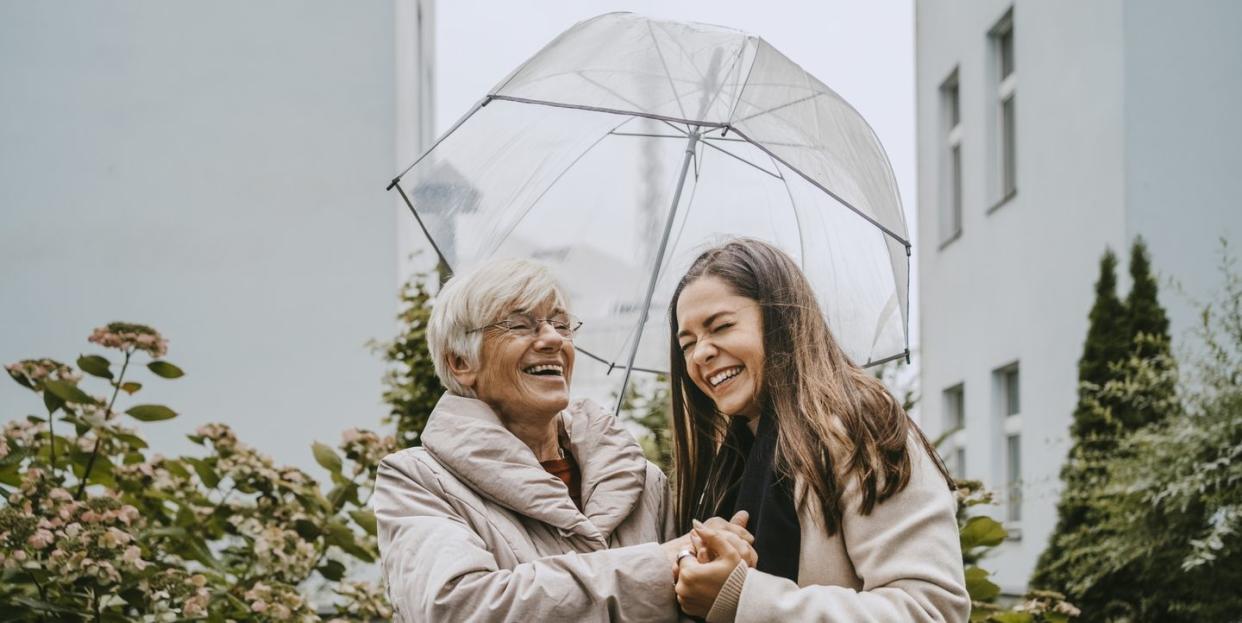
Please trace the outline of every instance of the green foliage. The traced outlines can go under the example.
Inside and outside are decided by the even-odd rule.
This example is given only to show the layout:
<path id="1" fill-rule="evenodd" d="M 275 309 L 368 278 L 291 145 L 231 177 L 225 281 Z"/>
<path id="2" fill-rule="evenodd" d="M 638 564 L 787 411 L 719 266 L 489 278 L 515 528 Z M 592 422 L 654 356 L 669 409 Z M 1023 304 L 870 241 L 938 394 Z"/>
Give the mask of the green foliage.
<path id="1" fill-rule="evenodd" d="M 673 466 L 672 436 L 669 419 L 671 406 L 668 381 L 666 375 L 659 375 L 652 379 L 639 379 L 632 377 L 621 406 L 621 419 L 638 425 L 645 431 L 637 437 L 647 459 L 658 466 L 667 474 L 671 474 Z"/>
<path id="2" fill-rule="evenodd" d="M 1169 321 L 1165 311 L 1158 301 L 1158 286 L 1151 269 L 1151 262 L 1144 242 L 1140 236 L 1134 242 L 1131 249 L 1130 270 L 1132 281 L 1131 289 L 1126 299 L 1126 328 L 1131 339 L 1141 334 L 1156 338 L 1146 347 L 1139 348 L 1136 352 L 1139 356 L 1146 357 L 1162 354 L 1168 354 L 1168 348 L 1161 349 L 1160 345 L 1169 343 Z"/>
<path id="3" fill-rule="evenodd" d="M 1079 396 L 1071 428 L 1073 443 L 1060 475 L 1064 486 L 1058 505 L 1058 522 L 1032 576 L 1031 585 L 1062 591 L 1083 608 L 1087 621 L 1109 610 L 1108 603 L 1138 600 L 1137 588 L 1121 572 L 1095 580 L 1091 596 L 1071 586 L 1075 568 L 1090 563 L 1075 545 L 1088 535 L 1100 536 L 1102 512 L 1097 494 L 1108 482 L 1107 463 L 1118 454 L 1118 445 L 1133 431 L 1178 412 L 1176 397 L 1177 373 L 1170 351 L 1167 317 L 1157 298 L 1158 290 L 1145 244 L 1138 238 L 1131 247 L 1130 270 L 1133 284 L 1124 304 L 1116 297 L 1116 259 L 1109 250 L 1103 256 L 1083 354 L 1079 362 Z M 1146 368 L 1140 371 L 1127 363 L 1137 357 L 1147 360 Z M 1126 387 L 1129 393 L 1103 390 L 1109 387 Z"/>
<path id="4" fill-rule="evenodd" d="M 1094 620 L 1162 621 L 1231 621 L 1242 608 L 1242 535 L 1242 380 L 1242 280 L 1228 255 L 1223 262 L 1224 285 L 1215 302 L 1204 307 L 1198 335 L 1202 348 L 1189 354 L 1192 381 L 1183 386 L 1180 398 L 1167 396 L 1163 388 L 1174 381 L 1173 365 L 1156 337 L 1144 336 L 1145 343 L 1118 367 L 1122 378 L 1096 390 L 1101 400 L 1135 409 L 1150 409 L 1167 415 L 1120 441 L 1115 454 L 1100 463 L 1105 475 L 1103 486 L 1086 499 L 1097 509 L 1098 525 L 1065 543 L 1077 554 L 1073 565 L 1067 565 L 1070 589 L 1085 596 L 1095 611 Z M 1107 592 L 1108 587 L 1121 584 L 1129 588 L 1127 593 Z"/>
<path id="5" fill-rule="evenodd" d="M 426 331 L 432 308 L 432 296 L 428 288 L 430 274 L 420 273 L 411 278 L 402 288 L 398 335 L 391 343 L 373 344 L 390 366 L 383 379 L 385 388 L 383 399 L 389 406 L 389 414 L 384 423 L 396 425 L 398 443 L 403 447 L 420 445 L 420 436 L 430 414 L 444 390 L 436 374 L 427 344 Z"/>
<path id="6" fill-rule="evenodd" d="M 978 506 L 989 505 L 994 502 L 992 493 L 984 489 L 979 481 L 960 480 L 956 482 L 957 519 L 965 569 L 966 586 L 972 601 L 971 621 L 978 623 L 1009 623 L 1017 621 L 1033 623 L 1065 623 L 1079 614 L 1078 609 L 1064 599 L 1062 594 L 1046 591 L 1032 591 L 1019 603 L 1010 607 L 1004 607 L 996 603 L 1001 591 L 999 586 L 989 579 L 990 573 L 979 564 L 989 551 L 1001 544 L 1007 536 L 1006 530 L 999 522 L 972 509 Z"/>
<path id="7" fill-rule="evenodd" d="M 375 517 L 366 506 L 380 458 L 395 448 L 395 440 L 364 431 L 348 430 L 337 450 L 315 446 L 315 457 L 328 466 L 335 488 L 325 496 L 317 482 L 299 469 L 279 466 L 238 440 L 229 428 L 218 423 L 200 427 L 189 439 L 204 447 L 203 455 L 169 458 L 147 453 L 148 445 L 120 416 L 117 398 L 142 391 L 142 385 L 126 378 L 137 358 L 150 357 L 147 369 L 158 378 L 177 379 L 185 372 L 162 359 L 168 344 L 152 327 L 113 322 L 94 331 L 89 341 L 122 352 L 118 371 L 104 355 L 82 355 L 77 367 L 108 387 L 107 398 L 91 394 L 79 371 L 52 359 L 28 359 L 5 367 L 14 381 L 40 396 L 48 415 L 6 422 L 0 437 L 0 613 L 4 621 L 320 620 L 315 607 L 304 595 L 309 584 L 320 586 L 337 595 L 330 607 L 340 619 L 367 620 L 392 616 L 380 587 L 348 579 L 349 565 L 376 560 Z M 124 411 L 138 421 L 151 422 L 177 417 L 168 406 L 136 405 Z"/>

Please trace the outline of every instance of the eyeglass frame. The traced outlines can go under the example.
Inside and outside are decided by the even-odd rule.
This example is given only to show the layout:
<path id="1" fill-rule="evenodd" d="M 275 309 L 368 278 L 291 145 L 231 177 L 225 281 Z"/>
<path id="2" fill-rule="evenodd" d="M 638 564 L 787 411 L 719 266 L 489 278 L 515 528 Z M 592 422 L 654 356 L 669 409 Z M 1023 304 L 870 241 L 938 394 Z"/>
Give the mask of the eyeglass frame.
<path id="1" fill-rule="evenodd" d="M 557 313 L 568 321 L 568 335 L 561 332 L 553 323 L 553 317 L 537 318 L 531 314 L 524 312 L 515 312 L 508 315 L 505 319 L 465 331 L 468 335 L 495 327 L 503 328 L 508 333 L 514 333 L 518 335 L 527 335 L 507 325 L 515 316 L 523 316 L 533 323 L 528 337 L 534 337 L 538 335 L 543 324 L 547 324 L 559 335 L 564 339 L 573 340 L 577 332 L 585 324 L 576 316 L 566 312 Z"/>

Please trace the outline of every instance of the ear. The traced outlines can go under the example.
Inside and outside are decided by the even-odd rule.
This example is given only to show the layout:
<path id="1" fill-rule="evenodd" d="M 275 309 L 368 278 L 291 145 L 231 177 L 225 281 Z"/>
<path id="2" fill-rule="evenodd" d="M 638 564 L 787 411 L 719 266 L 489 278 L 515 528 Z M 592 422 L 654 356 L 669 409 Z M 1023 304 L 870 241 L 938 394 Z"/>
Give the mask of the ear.
<path id="1" fill-rule="evenodd" d="M 454 353 L 447 354 L 447 360 L 449 371 L 457 382 L 464 387 L 474 389 L 478 374 L 478 370 L 473 366 L 461 355 Z"/>

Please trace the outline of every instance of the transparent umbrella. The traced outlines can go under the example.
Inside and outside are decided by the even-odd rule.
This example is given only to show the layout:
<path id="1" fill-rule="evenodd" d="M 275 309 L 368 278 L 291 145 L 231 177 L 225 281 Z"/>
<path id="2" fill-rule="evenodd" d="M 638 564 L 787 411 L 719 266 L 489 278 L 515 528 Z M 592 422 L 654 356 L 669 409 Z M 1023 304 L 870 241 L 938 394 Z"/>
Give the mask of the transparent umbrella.
<path id="1" fill-rule="evenodd" d="M 829 325 L 847 353 L 862 366 L 908 356 L 908 266 L 911 244 L 888 157 L 868 124 L 844 99 L 757 36 L 718 26 L 655 20 L 628 13 L 610 13 L 574 25 L 505 78 L 390 185 L 406 200 L 443 262 L 456 271 L 494 257 L 530 257 L 554 269 L 585 326 L 575 340 L 577 351 L 624 373 L 621 396 L 632 370 L 660 372 L 668 367 L 667 307 L 678 278 L 705 247 L 737 235 L 773 242 L 799 262 L 816 291 Z"/>

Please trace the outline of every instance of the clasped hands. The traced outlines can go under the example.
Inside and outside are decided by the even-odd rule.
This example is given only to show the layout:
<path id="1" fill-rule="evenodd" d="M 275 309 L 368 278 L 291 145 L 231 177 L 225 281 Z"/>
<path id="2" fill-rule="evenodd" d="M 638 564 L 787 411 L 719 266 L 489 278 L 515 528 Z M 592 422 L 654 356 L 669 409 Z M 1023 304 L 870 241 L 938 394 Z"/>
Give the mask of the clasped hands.
<path id="1" fill-rule="evenodd" d="M 725 582 L 740 562 L 744 562 L 753 569 L 757 562 L 757 555 L 753 547 L 754 538 L 746 529 L 748 518 L 746 511 L 740 511 L 727 521 L 719 517 L 712 517 L 705 522 L 693 521 L 694 528 L 683 536 L 663 544 L 665 553 L 673 567 L 673 576 L 676 583 L 675 590 L 680 607 L 686 614 L 695 617 L 705 617 Z M 693 555 L 688 556 L 678 554 L 689 550 Z"/>

